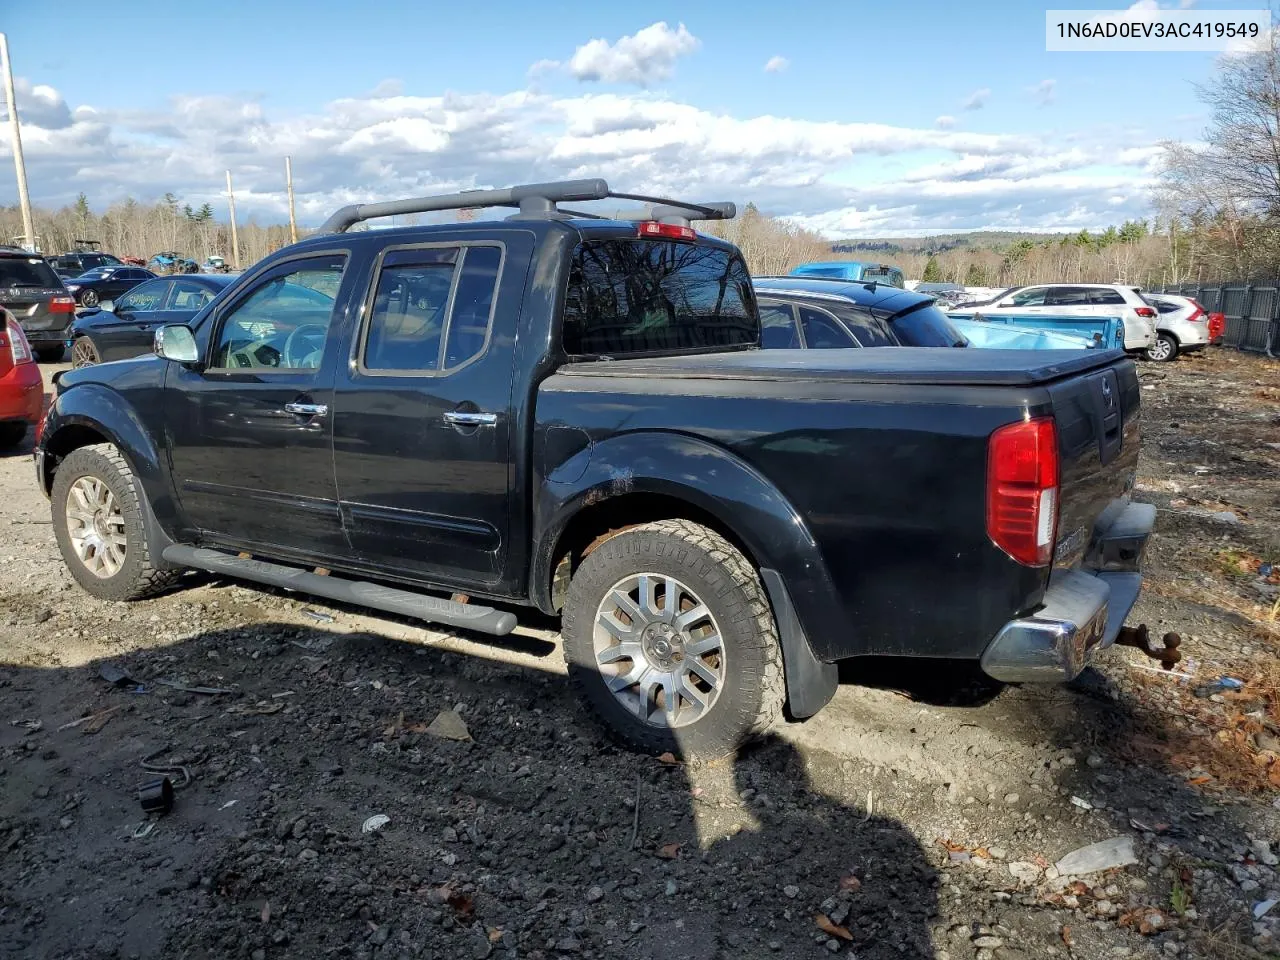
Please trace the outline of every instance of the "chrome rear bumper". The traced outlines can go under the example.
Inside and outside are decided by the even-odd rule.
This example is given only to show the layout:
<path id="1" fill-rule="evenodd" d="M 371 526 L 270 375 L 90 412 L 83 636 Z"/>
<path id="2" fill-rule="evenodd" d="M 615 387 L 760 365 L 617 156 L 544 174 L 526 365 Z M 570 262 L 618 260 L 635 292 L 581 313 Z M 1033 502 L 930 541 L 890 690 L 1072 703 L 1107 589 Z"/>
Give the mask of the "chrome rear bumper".
<path id="1" fill-rule="evenodd" d="M 998 680 L 1009 682 L 1048 682 L 1070 680 L 1080 673 L 1096 651 L 1113 644 L 1139 595 L 1142 582 L 1140 567 L 1145 547 L 1154 526 L 1155 510 L 1153 505 L 1129 503 L 1104 530 L 1097 530 L 1081 569 L 1055 570 L 1038 611 L 1007 623 L 988 646 L 980 661 L 984 672 Z"/>

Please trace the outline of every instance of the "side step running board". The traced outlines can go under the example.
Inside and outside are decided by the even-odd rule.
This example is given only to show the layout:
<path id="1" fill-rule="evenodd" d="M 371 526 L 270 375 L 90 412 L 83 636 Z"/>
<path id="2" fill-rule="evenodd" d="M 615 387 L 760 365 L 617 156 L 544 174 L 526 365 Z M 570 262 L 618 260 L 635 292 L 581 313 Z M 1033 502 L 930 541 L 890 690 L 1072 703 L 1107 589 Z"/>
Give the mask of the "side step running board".
<path id="1" fill-rule="evenodd" d="M 259 560 L 242 558 L 222 551 L 176 544 L 165 547 L 162 555 L 164 560 L 177 564 L 262 583 L 343 602 L 498 636 L 510 634 L 518 623 L 514 613 L 498 611 L 491 607 L 463 603 L 362 581 L 353 581 L 334 576 L 322 576 L 297 568 Z"/>

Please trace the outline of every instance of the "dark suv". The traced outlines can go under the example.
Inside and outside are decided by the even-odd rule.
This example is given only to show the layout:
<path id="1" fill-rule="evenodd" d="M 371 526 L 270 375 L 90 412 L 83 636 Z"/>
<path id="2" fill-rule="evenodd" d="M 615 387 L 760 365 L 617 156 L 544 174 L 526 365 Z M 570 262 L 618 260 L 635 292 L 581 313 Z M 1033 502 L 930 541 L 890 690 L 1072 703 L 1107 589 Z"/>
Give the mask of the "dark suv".
<path id="1" fill-rule="evenodd" d="M 929 296 L 878 283 L 790 276 L 754 278 L 753 284 L 758 298 L 761 318 L 761 345 L 766 349 L 819 349 L 892 346 L 935 347 L 967 346 L 967 341 Z"/>
<path id="2" fill-rule="evenodd" d="M 50 263 L 56 273 L 63 278 L 77 277 L 89 270 L 99 267 L 109 267 L 122 265 L 122 261 L 113 255 L 104 253 L 91 252 L 87 253 L 69 253 L 49 258 Z"/>
<path id="3" fill-rule="evenodd" d="M 60 278 L 45 259 L 17 248 L 0 248 L 0 305 L 18 320 L 39 361 L 56 362 L 62 358 L 67 330 L 74 318 L 75 302 Z"/>

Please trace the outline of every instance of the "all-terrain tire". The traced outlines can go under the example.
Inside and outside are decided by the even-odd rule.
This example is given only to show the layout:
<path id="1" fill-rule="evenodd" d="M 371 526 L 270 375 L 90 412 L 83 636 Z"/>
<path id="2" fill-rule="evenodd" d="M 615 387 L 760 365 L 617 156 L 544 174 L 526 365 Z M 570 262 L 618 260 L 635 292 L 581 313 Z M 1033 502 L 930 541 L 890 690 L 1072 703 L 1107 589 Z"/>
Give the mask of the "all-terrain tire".
<path id="1" fill-rule="evenodd" d="M 66 457 L 58 466 L 51 493 L 52 524 L 60 551 L 71 574 L 85 591 L 101 599 L 120 601 L 141 599 L 166 590 L 184 571 L 158 567 L 150 553 L 145 518 L 140 499 L 144 494 L 128 463 L 113 444 L 103 443 L 79 448 Z M 114 498 L 122 518 L 126 542 L 123 562 L 111 576 L 97 576 L 80 557 L 73 546 L 66 503 L 77 480 L 94 477 L 106 486 Z"/>
<path id="2" fill-rule="evenodd" d="M 631 528 L 605 541 L 582 560 L 570 583 L 562 620 L 563 651 L 574 688 L 591 704 L 615 736 L 630 747 L 655 754 L 667 752 L 689 759 L 709 759 L 724 756 L 769 728 L 781 716 L 785 695 L 782 657 L 774 618 L 758 573 L 742 553 L 715 531 L 687 520 L 664 520 Z M 612 693 L 596 657 L 596 616 L 616 585 L 641 573 L 677 579 L 710 611 L 722 642 L 723 674 L 718 694 L 694 721 L 675 727 L 643 719 Z"/>

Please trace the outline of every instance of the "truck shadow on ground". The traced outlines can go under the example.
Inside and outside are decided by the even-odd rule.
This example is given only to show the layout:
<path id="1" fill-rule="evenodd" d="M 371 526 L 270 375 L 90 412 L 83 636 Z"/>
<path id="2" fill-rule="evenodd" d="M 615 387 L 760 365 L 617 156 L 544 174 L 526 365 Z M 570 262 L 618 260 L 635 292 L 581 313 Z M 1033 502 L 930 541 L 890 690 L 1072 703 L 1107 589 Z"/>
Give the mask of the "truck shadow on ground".
<path id="1" fill-rule="evenodd" d="M 932 957 L 938 875 L 913 834 L 895 819 L 868 814 L 825 795 L 796 748 L 775 736 L 736 758 L 695 767 L 628 752 L 613 745 L 570 693 L 564 677 L 360 633 L 342 634 L 285 623 L 260 623 L 167 642 L 158 626 L 154 646 L 72 667 L 0 666 L 0 694 L 9 712 L 0 739 L 0 954 L 27 957 L 526 957 L 595 956 L 687 958 L 825 956 L 832 947 L 866 958 Z M 146 827 L 135 791 L 156 775 L 139 764 L 160 750 L 153 763 L 186 768 L 193 782 L 177 790 L 175 810 Z M 116 686 L 99 675 L 106 663 L 124 669 L 130 677 Z M 390 818 L 379 830 L 361 831 L 375 814 Z M 0 627 L 14 637 L 34 625 Z"/>

